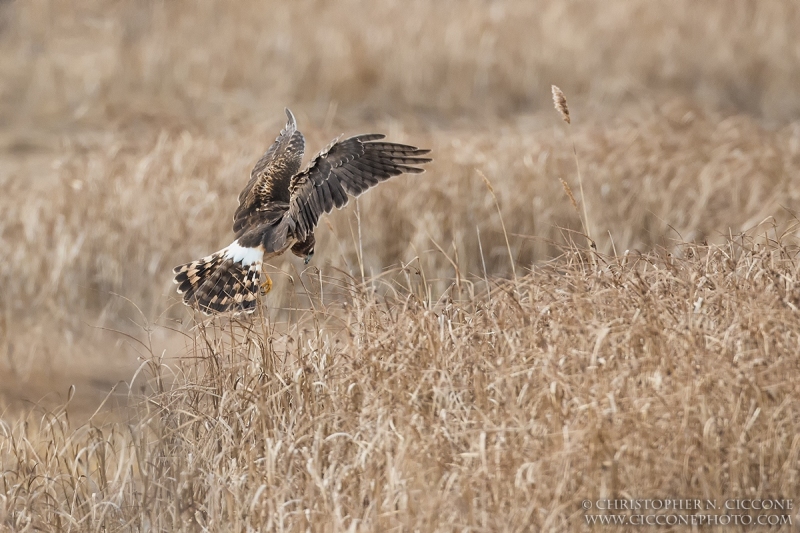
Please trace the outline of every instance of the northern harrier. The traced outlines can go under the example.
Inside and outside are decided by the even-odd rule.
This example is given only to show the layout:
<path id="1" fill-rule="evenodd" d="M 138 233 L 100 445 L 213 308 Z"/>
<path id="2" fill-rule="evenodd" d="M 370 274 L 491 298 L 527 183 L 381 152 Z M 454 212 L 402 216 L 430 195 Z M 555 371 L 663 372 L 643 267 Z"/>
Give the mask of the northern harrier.
<path id="1" fill-rule="evenodd" d="M 266 281 L 261 285 L 262 265 L 264 260 L 280 255 L 289 249 L 308 263 L 314 252 L 314 229 L 321 215 L 348 204 L 349 196 L 356 197 L 372 186 L 402 173 L 423 173 L 423 169 L 413 165 L 428 163 L 432 159 L 419 157 L 430 152 L 411 146 L 379 141 L 385 137 L 380 134 L 366 134 L 334 141 L 317 155 L 302 172 L 300 167 L 304 152 L 304 137 L 297 129 L 295 118 L 287 108 L 288 122 L 276 140 L 253 168 L 249 182 L 239 196 L 239 204 L 234 216 L 233 230 L 236 238 L 229 246 L 207 257 L 176 267 L 174 280 L 186 305 L 196 305 L 203 313 L 222 312 L 252 312 L 255 308 L 260 286 L 267 292 L 272 288 L 272 280 L 265 273 Z"/>

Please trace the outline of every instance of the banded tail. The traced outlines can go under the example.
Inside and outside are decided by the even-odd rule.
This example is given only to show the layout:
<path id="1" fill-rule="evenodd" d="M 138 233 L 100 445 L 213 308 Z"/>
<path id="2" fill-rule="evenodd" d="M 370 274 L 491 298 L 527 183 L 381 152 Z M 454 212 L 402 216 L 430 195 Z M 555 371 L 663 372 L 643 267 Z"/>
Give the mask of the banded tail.
<path id="1" fill-rule="evenodd" d="M 262 247 L 250 248 L 241 246 L 235 240 L 230 246 L 204 258 L 177 267 L 172 271 L 176 274 L 174 281 L 178 286 L 177 292 L 183 295 L 183 301 L 186 305 L 195 306 L 205 314 L 219 313 L 231 311 L 237 314 L 243 312 L 252 313 L 255 309 L 260 288 L 261 270 L 264 251 Z"/>

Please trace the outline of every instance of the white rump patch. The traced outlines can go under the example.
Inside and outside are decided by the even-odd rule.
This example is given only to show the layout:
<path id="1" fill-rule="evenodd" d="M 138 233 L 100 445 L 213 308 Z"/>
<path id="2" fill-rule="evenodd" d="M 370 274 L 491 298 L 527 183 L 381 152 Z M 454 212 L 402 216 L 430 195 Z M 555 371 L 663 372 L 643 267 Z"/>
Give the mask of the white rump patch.
<path id="1" fill-rule="evenodd" d="M 237 241 L 235 241 L 225 249 L 224 257 L 227 259 L 231 259 L 235 262 L 241 262 L 244 267 L 262 261 L 264 252 L 261 248 L 253 248 L 240 246 Z"/>

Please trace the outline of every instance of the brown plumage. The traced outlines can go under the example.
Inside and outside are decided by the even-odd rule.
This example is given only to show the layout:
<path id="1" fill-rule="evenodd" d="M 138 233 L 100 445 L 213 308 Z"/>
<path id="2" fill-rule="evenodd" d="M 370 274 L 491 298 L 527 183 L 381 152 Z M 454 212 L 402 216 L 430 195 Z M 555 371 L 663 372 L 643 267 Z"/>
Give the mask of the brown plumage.
<path id="1" fill-rule="evenodd" d="M 261 261 L 255 262 L 247 266 L 230 258 L 225 258 L 224 250 L 207 257 L 177 268 L 174 281 L 178 284 L 178 293 L 183 295 L 184 302 L 196 304 L 200 310 L 207 314 L 226 311 L 249 312 L 255 308 L 261 274 Z"/>
<path id="2" fill-rule="evenodd" d="M 346 205 L 351 197 L 356 197 L 372 186 L 402 173 L 423 173 L 423 169 L 413 165 L 428 163 L 432 159 L 420 157 L 430 151 L 396 143 L 378 142 L 385 137 L 380 134 L 359 135 L 341 141 L 337 139 L 318 154 L 301 173 L 300 168 L 304 152 L 304 136 L 297 130 L 296 121 L 290 110 L 286 109 L 288 122 L 276 140 L 253 168 L 249 182 L 240 194 L 233 226 L 236 239 L 231 245 L 207 257 L 175 268 L 175 281 L 185 304 L 195 306 L 205 313 L 224 312 L 251 312 L 255 309 L 260 286 L 269 291 L 272 283 L 267 275 L 265 284 L 260 284 L 263 260 L 285 253 L 288 249 L 308 262 L 313 254 L 315 242 L 314 229 L 321 215 Z"/>

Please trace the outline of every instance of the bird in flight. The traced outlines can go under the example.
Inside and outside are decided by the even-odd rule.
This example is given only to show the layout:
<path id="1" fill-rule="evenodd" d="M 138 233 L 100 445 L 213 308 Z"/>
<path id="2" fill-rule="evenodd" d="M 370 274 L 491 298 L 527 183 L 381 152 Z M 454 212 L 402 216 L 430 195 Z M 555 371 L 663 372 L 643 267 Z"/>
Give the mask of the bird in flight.
<path id="1" fill-rule="evenodd" d="M 351 197 L 355 197 L 379 183 L 402 173 L 420 174 L 425 170 L 417 166 L 433 160 L 421 157 L 430 151 L 406 145 L 381 141 L 385 136 L 381 134 L 362 134 L 342 140 L 336 139 L 318 154 L 304 170 L 300 171 L 305 145 L 303 134 L 298 131 L 294 114 L 286 108 L 288 121 L 276 140 L 253 168 L 249 182 L 239 195 L 239 204 L 233 218 L 234 241 L 227 247 L 207 257 L 176 267 L 174 280 L 185 304 L 196 307 L 205 314 L 229 312 L 253 313 L 261 289 L 268 293 L 272 286 L 272 280 L 264 272 L 265 282 L 261 283 L 263 261 L 284 253 L 288 249 L 308 263 L 314 252 L 314 229 L 321 215 L 346 205 Z"/>

